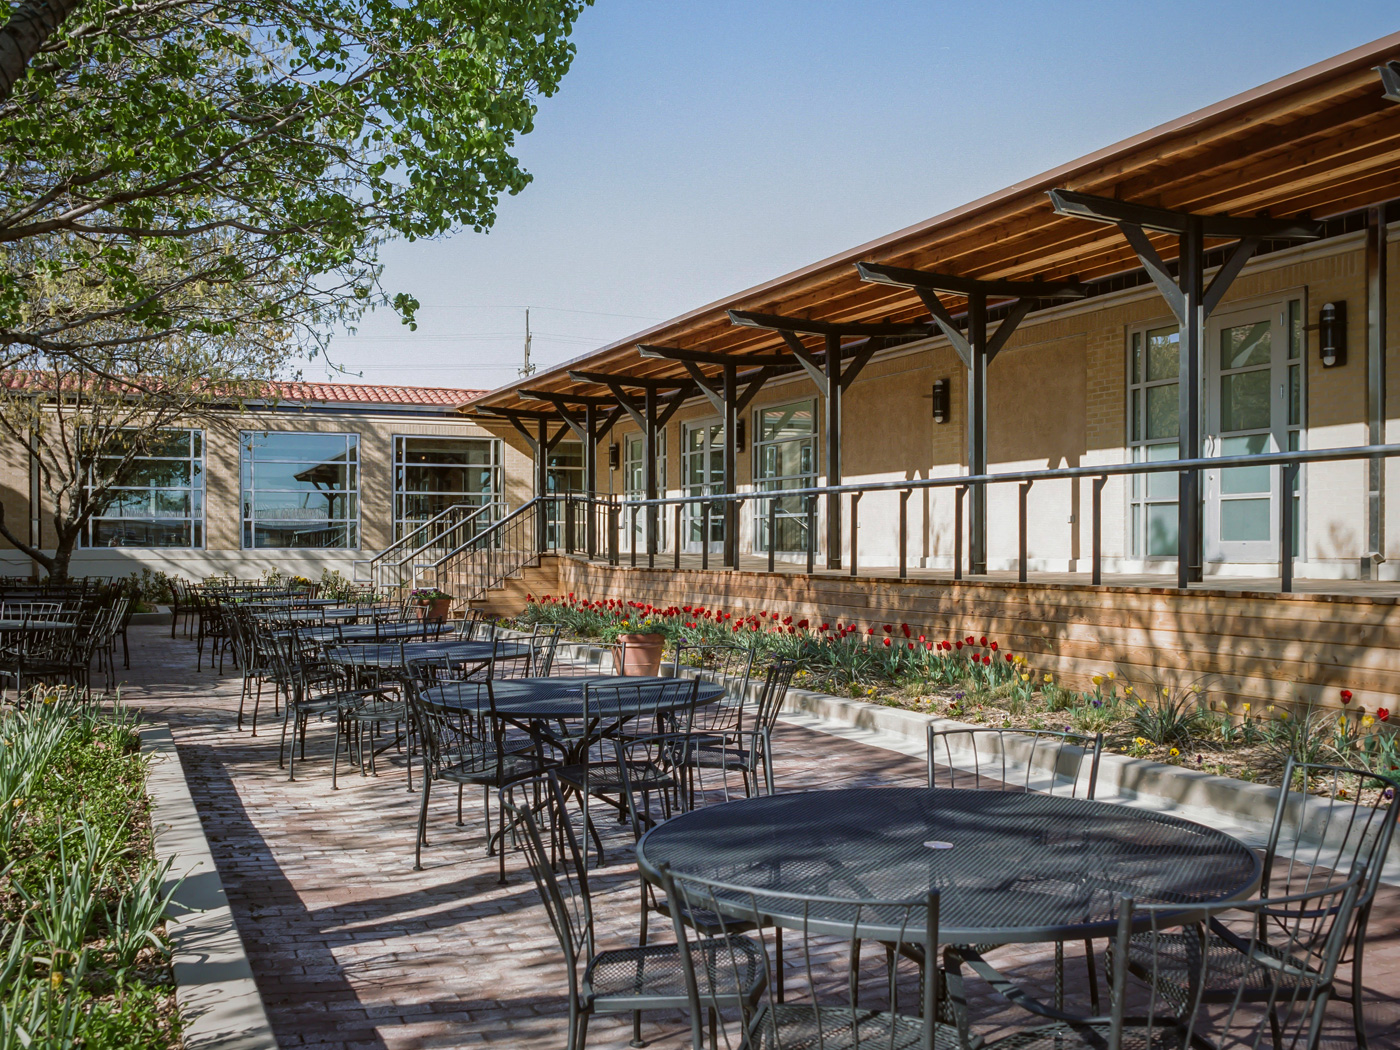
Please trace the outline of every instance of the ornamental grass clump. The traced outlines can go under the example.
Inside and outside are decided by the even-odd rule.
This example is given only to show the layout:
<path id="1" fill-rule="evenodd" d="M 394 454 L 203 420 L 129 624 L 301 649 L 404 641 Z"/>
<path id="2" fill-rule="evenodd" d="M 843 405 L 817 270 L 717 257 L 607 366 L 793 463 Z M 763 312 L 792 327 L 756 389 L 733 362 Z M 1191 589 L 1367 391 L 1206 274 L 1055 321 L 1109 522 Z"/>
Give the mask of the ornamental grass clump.
<path id="1" fill-rule="evenodd" d="M 1136 695 L 1131 718 L 1132 727 L 1138 736 L 1158 746 L 1175 746 L 1181 749 L 1190 747 L 1196 734 L 1203 730 L 1203 712 L 1199 705 L 1199 687 L 1193 684 L 1189 688 L 1174 690 L 1169 686 L 1153 685 L 1151 695 Z"/>
<path id="2" fill-rule="evenodd" d="M 179 1021 L 173 998 L 173 983 L 162 928 L 175 884 L 169 877 L 169 866 L 155 860 L 144 785 L 145 765 L 132 721 L 120 706 L 104 714 L 82 694 L 40 687 L 21 695 L 18 706 L 0 716 L 0 951 L 0 1048 L 172 1048 L 179 1045 Z"/>

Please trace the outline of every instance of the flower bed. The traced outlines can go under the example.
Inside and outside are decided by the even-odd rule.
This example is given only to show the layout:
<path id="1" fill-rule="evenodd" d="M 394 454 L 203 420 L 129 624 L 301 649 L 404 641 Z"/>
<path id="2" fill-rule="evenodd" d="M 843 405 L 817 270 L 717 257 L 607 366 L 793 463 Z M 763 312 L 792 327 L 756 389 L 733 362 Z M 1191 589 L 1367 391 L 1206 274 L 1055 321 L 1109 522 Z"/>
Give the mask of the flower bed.
<path id="1" fill-rule="evenodd" d="M 528 597 L 518 626 L 557 621 L 576 639 L 612 643 L 620 633 L 654 632 L 665 635 L 669 644 L 738 644 L 756 648 L 760 659 L 791 658 L 799 663 L 799 684 L 814 689 L 990 726 L 1104 734 L 1106 749 L 1250 781 L 1277 783 L 1288 757 L 1307 762 L 1334 762 L 1392 776 L 1400 775 L 1400 738 L 1386 708 L 1369 711 L 1347 690 L 1340 691 L 1341 712 L 1267 705 L 1263 711 L 1211 698 L 1209 680 L 1168 680 L 1164 675 L 1133 681 L 1115 672 L 1094 677 L 1089 692 L 1067 688 L 1024 656 L 1011 652 L 987 635 L 954 631 L 936 639 L 917 633 L 908 624 L 797 621 L 774 613 L 741 613 L 692 605 L 663 607 L 614 599 L 591 601 L 571 595 Z"/>
<path id="2" fill-rule="evenodd" d="M 168 897 L 160 891 L 169 869 L 154 858 L 145 787 L 145 765 L 131 720 L 119 709 L 105 714 L 68 691 L 34 690 L 0 714 L 0 937 L 0 1047 L 171 1048 L 181 1045 L 169 955 L 161 933 Z"/>

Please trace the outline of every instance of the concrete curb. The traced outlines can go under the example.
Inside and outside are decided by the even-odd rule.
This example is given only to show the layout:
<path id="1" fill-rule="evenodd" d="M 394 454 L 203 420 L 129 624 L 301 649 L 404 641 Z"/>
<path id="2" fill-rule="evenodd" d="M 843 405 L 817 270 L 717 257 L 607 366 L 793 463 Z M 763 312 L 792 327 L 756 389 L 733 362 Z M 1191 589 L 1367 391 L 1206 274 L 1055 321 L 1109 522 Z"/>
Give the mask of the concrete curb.
<path id="1" fill-rule="evenodd" d="M 1279 788 L 1140 758 L 1105 752 L 1100 757 L 1097 796 L 1120 801 L 1141 801 L 1160 806 L 1205 810 L 1232 821 L 1271 827 L 1278 806 Z M 794 687 L 790 688 L 782 712 L 803 715 L 862 732 L 890 734 L 925 754 L 927 731 L 985 728 L 929 714 Z M 1295 798 L 1289 802 L 1288 823 L 1300 822 L 1304 838 L 1325 847 L 1339 847 L 1347 837 L 1347 822 L 1338 821 L 1333 803 L 1321 797 Z M 1008 746 L 1007 770 L 1024 771 L 1029 760 L 1047 785 L 1057 775 L 1047 760 L 1058 754 L 1052 749 L 1033 749 L 1027 736 Z M 611 669 L 611 650 L 591 643 L 559 643 L 558 654 L 593 667 Z M 951 758 L 966 760 L 968 769 L 978 757 L 984 769 L 1001 768 L 1000 751 L 984 745 L 979 756 L 953 748 Z M 1400 866 L 1400 838 L 1397 834 L 1387 855 L 1388 866 Z M 749 686 L 755 695 L 759 685 Z"/>
<path id="2" fill-rule="evenodd" d="M 167 931 L 172 947 L 177 1002 L 184 1022 L 183 1041 L 184 1050 L 277 1050 L 277 1044 L 182 769 L 169 728 L 163 723 L 141 726 L 142 752 L 151 759 L 147 779 L 156 852 L 161 859 L 174 858 L 168 885 L 183 876 L 184 880 L 175 894 Z"/>

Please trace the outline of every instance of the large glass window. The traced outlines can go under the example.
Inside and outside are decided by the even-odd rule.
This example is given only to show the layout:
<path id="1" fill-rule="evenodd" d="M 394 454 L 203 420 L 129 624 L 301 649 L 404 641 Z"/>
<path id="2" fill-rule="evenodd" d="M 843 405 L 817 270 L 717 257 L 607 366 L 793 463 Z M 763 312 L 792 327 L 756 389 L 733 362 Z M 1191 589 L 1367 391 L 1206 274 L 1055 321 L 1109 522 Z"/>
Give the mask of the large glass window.
<path id="1" fill-rule="evenodd" d="M 91 519 L 83 531 L 82 542 L 85 547 L 196 548 L 204 544 L 204 433 L 196 429 L 170 429 L 153 436 L 143 454 L 134 459 L 123 485 L 114 488 L 115 496 L 102 512 Z M 99 457 L 94 475 L 109 478 L 122 460 L 120 455 Z"/>
<path id="2" fill-rule="evenodd" d="M 493 439 L 399 436 L 395 440 L 394 479 L 395 540 L 452 506 L 462 504 L 480 506 L 499 501 L 501 490 L 500 442 Z M 481 521 L 489 511 L 476 520 Z"/>
<path id="3" fill-rule="evenodd" d="M 1133 462 L 1168 461 L 1179 457 L 1179 330 L 1173 326 L 1131 332 L 1129 339 L 1128 441 Z M 1132 476 L 1130 486 L 1130 548 L 1133 557 L 1173 557 L 1177 552 L 1177 475 L 1169 472 Z"/>
<path id="4" fill-rule="evenodd" d="M 242 453 L 241 473 L 243 541 L 244 548 L 358 548 L 359 438 L 358 434 L 244 431 L 241 436 Z"/>
<path id="5" fill-rule="evenodd" d="M 802 489 L 816 485 L 816 418 L 814 401 L 806 401 L 788 405 L 759 409 L 755 415 L 754 470 L 755 487 L 761 492 Z M 796 497 L 777 497 L 775 550 L 793 552 L 807 550 L 807 523 L 805 501 Z M 770 500 L 759 500 L 755 512 L 755 548 L 760 551 L 769 550 L 768 521 Z"/>

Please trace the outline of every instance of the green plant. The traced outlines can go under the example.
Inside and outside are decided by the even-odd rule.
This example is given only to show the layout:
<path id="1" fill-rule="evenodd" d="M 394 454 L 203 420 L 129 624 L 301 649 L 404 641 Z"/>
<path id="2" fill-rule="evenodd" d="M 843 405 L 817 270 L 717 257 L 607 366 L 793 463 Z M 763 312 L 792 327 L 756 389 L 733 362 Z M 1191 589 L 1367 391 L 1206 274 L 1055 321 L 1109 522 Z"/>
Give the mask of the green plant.
<path id="1" fill-rule="evenodd" d="M 1336 749 L 1336 716 L 1331 712 L 1317 711 L 1310 702 L 1300 714 L 1293 714 L 1281 709 L 1262 725 L 1263 745 L 1274 766 L 1282 767 L 1290 757 L 1299 763 L 1314 763 L 1334 761 L 1342 757 Z"/>
<path id="2" fill-rule="evenodd" d="M 1175 745 L 1183 749 L 1191 746 L 1195 734 L 1201 730 L 1203 713 L 1197 703 L 1198 693 L 1195 687 L 1174 691 L 1168 686 L 1158 686 L 1150 701 L 1141 695 L 1135 699 L 1131 719 L 1131 727 L 1136 734 L 1159 746 Z"/>

